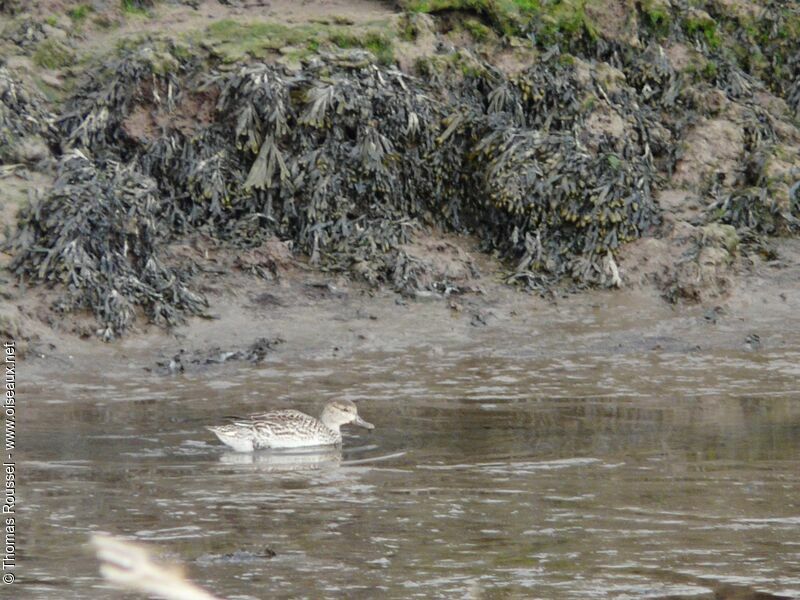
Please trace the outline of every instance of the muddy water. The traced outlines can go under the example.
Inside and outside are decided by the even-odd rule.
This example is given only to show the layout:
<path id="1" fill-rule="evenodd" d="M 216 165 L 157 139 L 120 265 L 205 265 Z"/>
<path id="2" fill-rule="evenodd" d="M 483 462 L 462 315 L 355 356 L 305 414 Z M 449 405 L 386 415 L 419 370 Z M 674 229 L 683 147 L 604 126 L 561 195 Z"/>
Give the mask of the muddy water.
<path id="1" fill-rule="evenodd" d="M 29 379 L 20 423 L 23 526 L 18 590 L 27 598 L 120 598 L 103 584 L 85 544 L 90 531 L 105 531 L 152 544 L 186 565 L 191 579 L 228 598 L 413 598 L 556 598 L 729 597 L 751 589 L 800 598 L 800 389 L 800 350 L 703 352 L 686 349 L 603 347 L 580 353 L 524 350 L 507 339 L 497 339 L 493 353 L 482 347 L 422 347 L 409 352 L 356 354 L 344 358 L 290 359 L 277 354 L 258 366 L 227 366 L 185 376 L 149 376 L 136 365 L 101 376 L 63 372 L 64 386 Z M 326 399 L 352 398 L 375 431 L 349 430 L 343 455 L 243 455 L 226 452 L 202 427 L 221 416 L 292 406 L 315 413 Z"/>

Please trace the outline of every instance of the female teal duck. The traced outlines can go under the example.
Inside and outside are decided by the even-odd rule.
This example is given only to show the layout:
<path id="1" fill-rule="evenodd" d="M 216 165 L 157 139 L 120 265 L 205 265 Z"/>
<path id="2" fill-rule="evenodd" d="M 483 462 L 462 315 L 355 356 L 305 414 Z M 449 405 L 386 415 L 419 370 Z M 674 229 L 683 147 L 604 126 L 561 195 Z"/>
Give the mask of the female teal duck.
<path id="1" fill-rule="evenodd" d="M 373 430 L 373 425 L 360 418 L 355 404 L 348 400 L 335 400 L 326 405 L 319 420 L 297 410 L 281 410 L 252 416 L 245 420 L 225 425 L 208 427 L 222 442 L 239 452 L 250 452 L 261 449 L 283 449 L 307 447 L 339 445 L 342 441 L 340 426 L 351 423 Z"/>

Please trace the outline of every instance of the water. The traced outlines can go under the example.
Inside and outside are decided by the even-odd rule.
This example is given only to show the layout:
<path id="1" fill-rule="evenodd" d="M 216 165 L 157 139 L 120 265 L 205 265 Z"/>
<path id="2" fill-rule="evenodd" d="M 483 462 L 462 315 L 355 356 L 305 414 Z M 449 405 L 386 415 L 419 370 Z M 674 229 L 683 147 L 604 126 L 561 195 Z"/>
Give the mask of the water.
<path id="1" fill-rule="evenodd" d="M 736 597 L 749 589 L 800 598 L 800 404 L 797 400 L 800 350 L 698 352 L 655 340 L 648 348 L 604 344 L 579 352 L 522 346 L 501 338 L 494 346 L 422 347 L 403 352 L 354 354 L 343 358 L 287 358 L 278 353 L 259 366 L 226 366 L 182 377 L 149 376 L 136 366 L 110 374 L 64 373 L 61 387 L 35 378 L 23 390 L 29 400 L 20 411 L 22 521 L 18 597 L 44 599 L 125 597 L 104 585 L 86 542 L 91 531 L 103 531 L 154 545 L 185 565 L 190 579 L 228 598 L 530 598 L 679 598 Z M 316 414 L 325 400 L 350 397 L 376 430 L 348 429 L 343 453 L 296 457 L 229 454 L 202 428 L 220 417 L 290 406 Z"/>

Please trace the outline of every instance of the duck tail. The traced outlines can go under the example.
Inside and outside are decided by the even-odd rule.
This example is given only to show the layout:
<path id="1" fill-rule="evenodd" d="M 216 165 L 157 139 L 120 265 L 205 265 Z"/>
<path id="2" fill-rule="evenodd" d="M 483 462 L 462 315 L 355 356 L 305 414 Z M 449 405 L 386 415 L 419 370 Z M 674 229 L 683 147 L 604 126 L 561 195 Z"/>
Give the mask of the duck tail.
<path id="1" fill-rule="evenodd" d="M 255 443 L 252 435 L 242 435 L 241 428 L 229 425 L 224 425 L 220 426 L 206 426 L 205 428 L 212 432 L 222 442 L 236 451 L 241 452 L 252 452 L 255 448 Z"/>

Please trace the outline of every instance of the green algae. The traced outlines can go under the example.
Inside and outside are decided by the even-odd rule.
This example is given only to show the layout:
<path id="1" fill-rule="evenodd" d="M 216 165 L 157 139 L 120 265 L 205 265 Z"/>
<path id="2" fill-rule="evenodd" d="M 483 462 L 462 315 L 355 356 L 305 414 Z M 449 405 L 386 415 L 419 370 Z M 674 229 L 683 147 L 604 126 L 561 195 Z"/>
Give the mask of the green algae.
<path id="1" fill-rule="evenodd" d="M 478 20 L 473 18 L 468 18 L 463 23 L 463 28 L 470 33 L 473 39 L 477 42 L 483 42 L 488 40 L 491 36 L 492 30 Z"/>
<path id="2" fill-rule="evenodd" d="M 500 32 L 509 35 L 520 32 L 535 10 L 539 8 L 539 2 L 535 0 L 408 0 L 400 4 L 407 10 L 411 12 L 434 13 L 449 11 L 462 11 L 477 14 Z"/>
<path id="3" fill-rule="evenodd" d="M 327 32 L 330 40 L 333 44 L 342 49 L 359 48 L 367 50 L 373 54 L 379 64 L 388 65 L 394 63 L 394 49 L 392 39 L 384 33 L 376 31 L 356 32 L 335 29 Z"/>
<path id="4" fill-rule="evenodd" d="M 585 32 L 596 36 L 596 28 L 586 14 L 587 3 L 598 3 L 597 0 L 560 0 L 556 2 L 544 2 L 536 0 L 411 0 L 403 3 L 406 9 L 412 12 L 437 13 L 449 11 L 460 11 L 476 14 L 500 33 L 509 36 L 534 32 L 543 37 L 543 42 L 548 43 L 560 38 L 572 38 Z"/>
<path id="5" fill-rule="evenodd" d="M 382 23 L 368 24 L 361 28 L 351 26 L 320 24 L 312 24 L 292 26 L 273 22 L 243 22 L 232 19 L 223 19 L 213 23 L 201 34 L 193 35 L 194 41 L 204 44 L 225 62 L 233 63 L 250 58 L 265 58 L 288 48 L 293 49 L 293 55 L 297 58 L 307 57 L 323 49 L 325 45 L 342 48 L 360 48 L 370 51 L 382 65 L 394 62 L 394 51 L 392 35 Z"/>
<path id="6" fill-rule="evenodd" d="M 696 13 L 687 17 L 684 22 L 685 29 L 690 36 L 701 37 L 712 50 L 718 49 L 722 44 L 722 40 L 715 20 L 706 15 Z"/>
<path id="7" fill-rule="evenodd" d="M 32 56 L 34 63 L 41 67 L 48 69 L 58 69 L 72 64 L 75 59 L 75 54 L 73 50 L 63 43 L 53 39 L 46 39 L 38 44 Z"/>
<path id="8" fill-rule="evenodd" d="M 673 21 L 669 5 L 662 0 L 641 0 L 640 5 L 641 14 L 643 15 L 643 21 L 646 27 L 655 35 L 659 37 L 666 37 L 669 33 L 671 25 Z"/>
<path id="9" fill-rule="evenodd" d="M 78 24 L 85 22 L 86 20 L 93 11 L 92 5 L 87 4 L 82 4 L 72 8 L 67 11 L 67 14 L 72 21 Z"/>
<path id="10" fill-rule="evenodd" d="M 155 0 L 120 0 L 120 6 L 123 13 L 129 16 L 149 18 L 151 16 L 150 11 L 155 5 Z"/>

